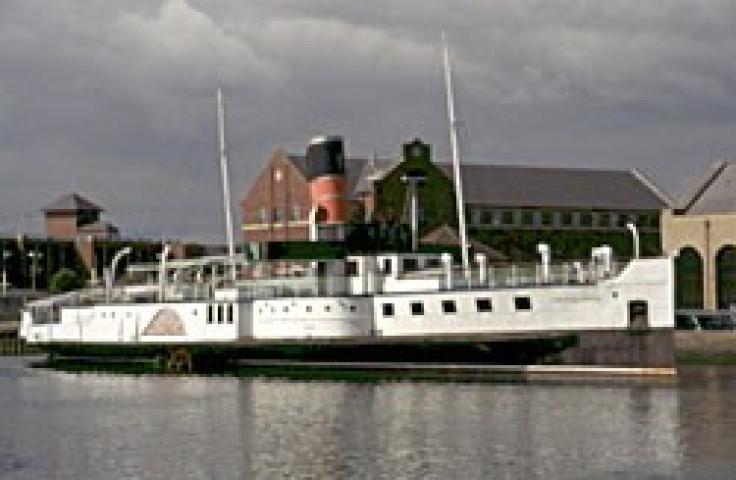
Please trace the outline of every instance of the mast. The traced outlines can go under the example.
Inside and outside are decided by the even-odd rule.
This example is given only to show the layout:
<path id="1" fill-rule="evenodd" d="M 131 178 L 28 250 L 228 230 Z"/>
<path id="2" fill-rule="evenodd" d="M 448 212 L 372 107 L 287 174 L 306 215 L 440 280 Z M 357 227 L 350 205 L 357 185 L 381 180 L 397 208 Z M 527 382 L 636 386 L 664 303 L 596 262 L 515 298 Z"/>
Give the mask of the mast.
<path id="1" fill-rule="evenodd" d="M 453 169 L 455 188 L 461 253 L 463 270 L 466 280 L 470 281 L 470 272 L 465 210 L 462 179 L 461 180 L 459 142 L 457 128 L 458 121 L 456 117 L 455 108 L 454 95 L 452 85 L 452 76 L 449 55 L 449 51 L 444 32 L 442 32 L 443 63 L 444 69 L 444 76 L 446 89 L 447 111 L 450 129 L 450 141 L 453 164 Z"/>
<path id="2" fill-rule="evenodd" d="M 228 162 L 225 139 L 225 115 L 222 91 L 220 87 L 217 88 L 217 110 L 220 164 L 222 180 L 222 185 L 223 201 L 229 265 L 230 273 L 230 277 L 233 282 L 236 280 L 235 257 L 232 216 L 230 200 L 229 175 L 228 170 Z"/>

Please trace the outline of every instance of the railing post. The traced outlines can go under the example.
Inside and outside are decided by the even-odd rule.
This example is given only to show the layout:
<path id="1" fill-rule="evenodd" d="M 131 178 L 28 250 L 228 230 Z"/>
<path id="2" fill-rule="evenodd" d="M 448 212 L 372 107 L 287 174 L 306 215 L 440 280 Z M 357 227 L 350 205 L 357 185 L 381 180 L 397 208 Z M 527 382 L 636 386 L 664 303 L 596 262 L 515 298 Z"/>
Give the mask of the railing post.
<path id="1" fill-rule="evenodd" d="M 487 282 L 487 259 L 485 254 L 481 253 L 477 253 L 475 256 L 475 259 L 478 264 L 479 272 L 478 281 L 480 286 L 485 286 Z"/>
<path id="2" fill-rule="evenodd" d="M 453 289 L 453 270 L 452 272 L 453 260 L 451 253 L 441 253 L 441 259 L 445 273 L 445 289 Z"/>

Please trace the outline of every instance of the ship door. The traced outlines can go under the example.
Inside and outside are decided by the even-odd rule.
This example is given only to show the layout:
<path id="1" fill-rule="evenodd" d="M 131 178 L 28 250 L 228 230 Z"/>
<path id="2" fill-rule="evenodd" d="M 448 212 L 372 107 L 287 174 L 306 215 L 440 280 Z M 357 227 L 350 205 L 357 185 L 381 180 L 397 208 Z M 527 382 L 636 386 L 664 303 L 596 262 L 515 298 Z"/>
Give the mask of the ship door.
<path id="1" fill-rule="evenodd" d="M 318 291 L 318 295 L 323 295 L 327 294 L 327 266 L 326 262 L 322 261 L 317 261 L 317 271 Z"/>
<path id="2" fill-rule="evenodd" d="M 642 300 L 636 300 L 634 301 L 630 301 L 628 305 L 628 324 L 630 329 L 646 329 L 649 327 L 648 308 L 647 302 Z"/>

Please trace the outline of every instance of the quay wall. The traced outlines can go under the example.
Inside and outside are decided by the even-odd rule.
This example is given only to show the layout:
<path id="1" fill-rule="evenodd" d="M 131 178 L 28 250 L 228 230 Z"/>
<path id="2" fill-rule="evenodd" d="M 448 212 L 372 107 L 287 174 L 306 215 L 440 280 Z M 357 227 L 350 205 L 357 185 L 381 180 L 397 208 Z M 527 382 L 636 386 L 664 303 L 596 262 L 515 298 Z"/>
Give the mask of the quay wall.
<path id="1" fill-rule="evenodd" d="M 731 354 L 736 355 L 736 331 L 732 330 L 721 330 L 703 331 L 684 330 L 675 332 L 675 346 L 678 353 L 692 353 L 700 355 L 716 355 Z"/>

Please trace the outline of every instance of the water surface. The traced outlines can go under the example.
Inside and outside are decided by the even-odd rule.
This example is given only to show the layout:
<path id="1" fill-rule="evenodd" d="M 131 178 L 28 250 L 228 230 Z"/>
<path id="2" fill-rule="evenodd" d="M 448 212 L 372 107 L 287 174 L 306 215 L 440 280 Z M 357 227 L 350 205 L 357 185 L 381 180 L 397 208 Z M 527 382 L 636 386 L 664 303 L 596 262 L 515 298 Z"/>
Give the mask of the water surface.
<path id="1" fill-rule="evenodd" d="M 0 358 L 0 479 L 236 479 L 240 478 L 389 479 L 525 479 L 736 478 L 736 368 L 686 368 L 675 385 L 629 383 L 605 384 L 556 383 L 514 384 L 383 382 L 357 383 L 248 378 L 177 376 L 132 376 L 105 374 L 72 374 L 27 368 L 23 359 Z"/>

